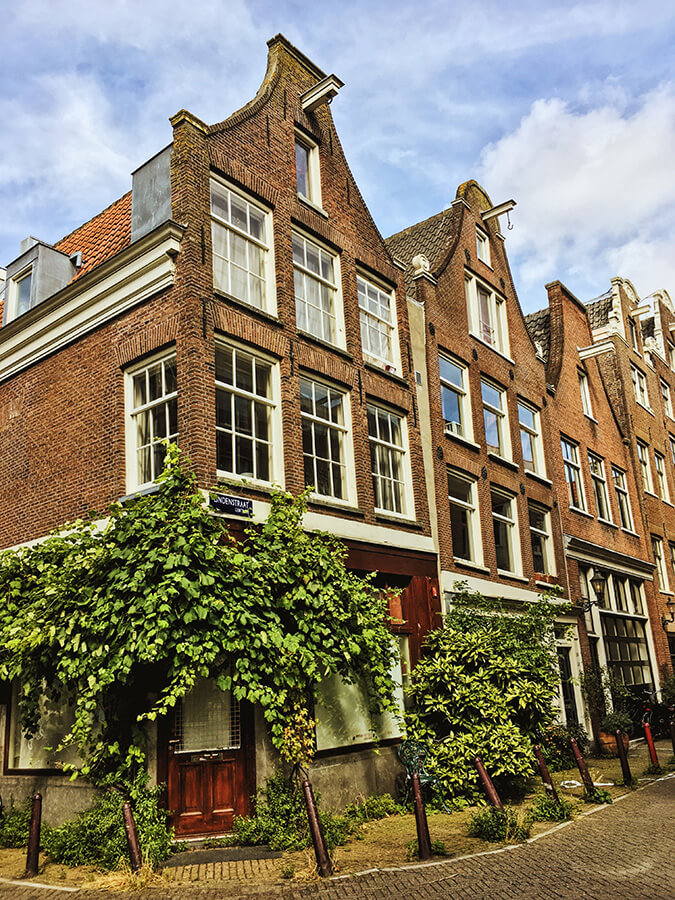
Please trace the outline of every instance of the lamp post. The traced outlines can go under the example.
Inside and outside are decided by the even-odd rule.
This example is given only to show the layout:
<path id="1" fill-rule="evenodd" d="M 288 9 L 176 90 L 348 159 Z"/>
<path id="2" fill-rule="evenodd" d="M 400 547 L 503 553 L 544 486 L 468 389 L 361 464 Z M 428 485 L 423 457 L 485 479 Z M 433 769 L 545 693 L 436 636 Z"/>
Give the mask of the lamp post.
<path id="1" fill-rule="evenodd" d="M 671 598 L 669 598 L 666 604 L 668 610 L 669 616 L 663 615 L 662 613 L 661 620 L 662 628 L 667 631 L 667 626 L 675 621 L 675 601 Z"/>

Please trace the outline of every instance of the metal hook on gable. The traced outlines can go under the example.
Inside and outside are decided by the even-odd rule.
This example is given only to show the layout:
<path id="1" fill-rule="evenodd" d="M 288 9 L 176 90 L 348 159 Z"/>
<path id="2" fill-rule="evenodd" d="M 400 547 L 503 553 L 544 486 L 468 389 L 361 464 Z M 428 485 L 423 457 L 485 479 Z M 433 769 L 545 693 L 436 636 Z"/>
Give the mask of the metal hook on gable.
<path id="1" fill-rule="evenodd" d="M 514 226 L 513 225 L 510 219 L 510 211 L 507 210 L 507 228 L 508 230 L 512 230 Z"/>

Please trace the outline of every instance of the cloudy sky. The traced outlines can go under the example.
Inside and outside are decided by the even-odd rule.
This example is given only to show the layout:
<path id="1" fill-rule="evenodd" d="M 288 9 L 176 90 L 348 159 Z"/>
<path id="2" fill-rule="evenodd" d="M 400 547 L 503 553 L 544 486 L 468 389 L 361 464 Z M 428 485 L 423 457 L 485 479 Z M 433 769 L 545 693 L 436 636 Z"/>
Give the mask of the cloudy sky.
<path id="1" fill-rule="evenodd" d="M 506 241 L 521 301 L 527 312 L 545 305 L 543 284 L 559 277 L 584 301 L 606 290 L 613 274 L 628 276 L 642 295 L 665 286 L 675 299 L 675 76 L 674 63 L 675 8 L 664 2 L 533 2 L 529 0 L 405 3 L 400 0 L 343 0 L 342 4 L 289 0 L 192 0 L 188 5 L 164 0 L 25 0 L 3 6 L 3 50 L 0 65 L 0 266 L 18 256 L 19 241 L 29 233 L 52 243 L 130 188 L 130 171 L 171 140 L 168 117 L 184 106 L 209 123 L 221 120 L 253 96 L 265 72 L 266 40 L 280 30 L 326 72 L 334 72 L 347 83 L 331 108 L 353 171 L 381 232 L 386 236 L 447 207 L 461 181 L 477 177 L 496 203 L 513 197 L 518 203 Z"/>

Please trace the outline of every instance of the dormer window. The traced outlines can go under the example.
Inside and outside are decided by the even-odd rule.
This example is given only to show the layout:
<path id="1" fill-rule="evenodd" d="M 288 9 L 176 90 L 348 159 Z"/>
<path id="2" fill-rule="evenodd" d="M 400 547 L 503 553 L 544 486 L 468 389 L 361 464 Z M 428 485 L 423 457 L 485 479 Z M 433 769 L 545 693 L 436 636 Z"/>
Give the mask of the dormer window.
<path id="1" fill-rule="evenodd" d="M 23 314 L 29 310 L 31 306 L 32 272 L 32 267 L 30 267 L 12 280 L 11 287 L 11 291 L 14 296 L 14 300 L 13 304 L 14 310 L 14 318 Z"/>
<path id="2" fill-rule="evenodd" d="M 476 231 L 477 253 L 478 259 L 490 266 L 490 249 L 489 240 L 487 234 L 481 229 L 477 227 Z"/>
<path id="3" fill-rule="evenodd" d="M 303 135 L 296 134 L 295 145 L 296 182 L 299 197 L 319 207 L 321 206 L 321 192 L 318 145 Z"/>

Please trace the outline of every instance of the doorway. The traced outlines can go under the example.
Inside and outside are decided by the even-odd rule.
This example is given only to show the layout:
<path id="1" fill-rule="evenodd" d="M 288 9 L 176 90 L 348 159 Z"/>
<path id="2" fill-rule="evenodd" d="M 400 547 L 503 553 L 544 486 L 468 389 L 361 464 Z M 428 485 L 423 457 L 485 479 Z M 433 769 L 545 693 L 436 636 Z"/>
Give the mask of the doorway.
<path id="1" fill-rule="evenodd" d="M 571 656 L 571 648 L 566 646 L 558 646 L 557 650 L 559 663 L 561 690 L 561 696 L 566 726 L 579 725 L 579 718 L 574 689 Z"/>

